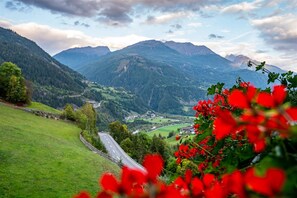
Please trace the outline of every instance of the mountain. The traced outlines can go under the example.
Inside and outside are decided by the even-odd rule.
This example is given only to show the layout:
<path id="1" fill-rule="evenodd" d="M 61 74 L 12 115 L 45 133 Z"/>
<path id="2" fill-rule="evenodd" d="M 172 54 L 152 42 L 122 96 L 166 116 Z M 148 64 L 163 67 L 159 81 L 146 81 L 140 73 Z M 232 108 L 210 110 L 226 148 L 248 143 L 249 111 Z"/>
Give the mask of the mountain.
<path id="1" fill-rule="evenodd" d="M 232 86 L 238 77 L 243 76 L 246 81 L 251 80 L 255 85 L 264 84 L 266 77 L 253 71 L 232 67 L 232 62 L 220 56 L 205 46 L 196 46 L 190 43 L 162 42 L 154 40 L 150 40 L 140 42 L 117 51 L 109 53 L 101 57 L 98 61 L 85 65 L 77 70 L 90 80 L 108 86 L 122 87 L 136 94 L 151 108 L 156 111 L 160 112 L 192 115 L 191 108 L 199 99 L 206 98 L 206 91 L 209 86 L 218 82 L 225 82 L 227 86 Z"/>
<path id="2" fill-rule="evenodd" d="M 164 43 L 166 44 L 165 45 L 175 50 L 181 54 L 188 55 L 188 56 L 199 55 L 204 55 L 215 54 L 214 52 L 205 46 L 199 46 L 193 45 L 193 44 L 189 42 L 185 43 L 179 43 L 172 41 L 168 41 Z"/>
<path id="3" fill-rule="evenodd" d="M 36 43 L 10 30 L 6 29 L 0 27 L 0 65 L 2 62 L 9 61 L 15 63 L 20 67 L 25 78 L 33 83 L 33 100 L 39 101 L 54 107 L 63 107 L 67 101 L 67 99 L 64 95 L 76 94 L 82 92 L 86 86 L 83 82 L 84 78 L 82 75 L 72 70 L 54 59 L 37 45 Z"/>
<path id="4" fill-rule="evenodd" d="M 131 91 L 140 97 L 144 101 L 146 105 L 155 110 L 160 112 L 175 113 L 183 113 L 183 109 L 180 103 L 184 101 L 186 103 L 195 100 L 199 94 L 204 94 L 202 90 L 194 85 L 194 81 L 188 78 L 181 72 L 177 69 L 165 64 L 153 62 L 141 56 L 132 54 L 127 54 L 125 55 L 109 56 L 103 57 L 93 65 L 83 67 L 83 69 L 87 69 L 83 72 L 86 76 L 92 76 L 91 80 L 107 86 L 123 87 L 126 89 Z M 96 66 L 100 65 L 100 67 Z"/>
<path id="5" fill-rule="evenodd" d="M 53 56 L 55 59 L 65 65 L 66 65 L 75 70 L 76 70 L 83 65 L 81 64 L 86 64 L 99 60 L 101 56 L 108 54 L 110 52 L 109 48 L 105 46 L 101 46 L 93 47 L 87 46 L 89 47 L 74 48 L 68 49 L 61 52 Z"/>
<path id="6" fill-rule="evenodd" d="M 253 63 L 260 64 L 260 61 L 254 60 L 248 57 L 243 55 L 238 55 L 230 54 L 224 57 L 232 62 L 231 65 L 236 68 L 241 69 L 239 68 L 245 69 L 249 68 L 247 66 L 249 61 L 252 61 Z M 284 73 L 285 71 L 276 66 L 267 64 L 265 66 L 269 71 L 279 73 Z M 251 70 L 255 70 L 255 68 L 250 68 Z"/>

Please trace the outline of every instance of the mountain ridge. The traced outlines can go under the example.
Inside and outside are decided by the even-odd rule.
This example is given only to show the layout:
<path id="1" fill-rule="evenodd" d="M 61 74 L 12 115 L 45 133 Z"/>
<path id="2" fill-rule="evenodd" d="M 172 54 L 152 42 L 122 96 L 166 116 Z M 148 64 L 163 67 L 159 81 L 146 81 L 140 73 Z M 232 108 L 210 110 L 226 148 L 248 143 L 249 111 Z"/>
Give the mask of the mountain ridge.
<path id="1" fill-rule="evenodd" d="M 72 69 L 76 70 L 84 64 L 86 64 L 99 60 L 101 56 L 105 55 L 109 53 L 110 53 L 110 49 L 106 46 L 100 46 L 92 47 L 89 46 L 85 47 L 79 47 L 67 49 L 60 52 L 53 56 L 53 58 L 66 65 Z"/>

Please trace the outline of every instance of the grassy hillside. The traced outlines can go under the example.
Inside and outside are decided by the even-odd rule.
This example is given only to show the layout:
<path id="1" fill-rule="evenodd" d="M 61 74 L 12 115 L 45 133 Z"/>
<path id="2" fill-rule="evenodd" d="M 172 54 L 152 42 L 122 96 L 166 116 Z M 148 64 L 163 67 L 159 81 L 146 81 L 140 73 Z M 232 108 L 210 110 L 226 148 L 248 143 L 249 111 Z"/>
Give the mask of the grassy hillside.
<path id="1" fill-rule="evenodd" d="M 63 112 L 61 111 L 56 109 L 41 103 L 37 102 L 31 102 L 31 103 L 27 108 L 31 109 L 36 110 L 42 111 L 55 114 L 60 114 Z"/>
<path id="2" fill-rule="evenodd" d="M 104 171 L 119 172 L 119 168 L 110 162 L 88 150 L 79 140 L 79 134 L 80 130 L 74 125 L 58 121 L 42 118 L 29 113 L 7 107 L 0 104 L 0 193 L 0 197 L 71 197 L 81 190 L 85 189 L 95 194 L 98 190 L 98 179 Z"/>

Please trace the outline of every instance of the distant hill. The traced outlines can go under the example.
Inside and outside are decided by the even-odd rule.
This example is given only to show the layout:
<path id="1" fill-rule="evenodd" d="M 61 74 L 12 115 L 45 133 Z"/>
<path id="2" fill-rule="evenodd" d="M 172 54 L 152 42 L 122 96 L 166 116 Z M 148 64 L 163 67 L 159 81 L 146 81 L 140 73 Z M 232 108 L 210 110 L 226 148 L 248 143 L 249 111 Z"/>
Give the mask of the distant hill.
<path id="1" fill-rule="evenodd" d="M 230 87 L 236 80 L 240 76 L 247 81 L 251 80 L 255 85 L 262 85 L 266 82 L 266 77 L 258 73 L 244 69 L 232 67 L 232 62 L 220 56 L 204 46 L 196 46 L 190 43 L 163 42 L 152 40 L 140 42 L 117 51 L 109 53 L 101 57 L 99 61 L 85 65 L 78 70 L 90 80 L 108 86 L 122 87 L 133 92 L 137 95 L 151 108 L 156 111 L 168 113 L 183 114 L 193 114 L 189 110 L 198 100 L 206 97 L 206 89 L 212 84 L 219 82 L 224 82 Z"/>
<path id="2" fill-rule="evenodd" d="M 249 61 L 252 61 L 257 64 L 260 64 L 260 61 L 254 60 L 253 59 L 243 55 L 239 55 L 229 54 L 231 55 L 226 55 L 228 56 L 224 57 L 232 62 L 231 65 L 236 68 L 241 69 L 247 69 L 247 65 Z M 276 66 L 267 64 L 265 66 L 269 71 L 279 73 L 284 73 L 285 71 Z M 250 68 L 251 70 L 255 70 L 255 68 Z"/>
<path id="3" fill-rule="evenodd" d="M 35 43 L 27 38 L 23 37 L 12 31 L 0 27 L 0 64 L 5 61 L 9 61 L 15 63 L 21 68 L 25 78 L 33 83 L 34 92 L 33 93 L 33 99 L 44 103 L 54 107 L 63 107 L 67 101 L 62 95 L 81 93 L 86 86 L 83 82 L 84 78 L 82 75 L 76 72 L 55 60 Z"/>
<path id="4" fill-rule="evenodd" d="M 65 50 L 53 56 L 53 58 L 54 58 L 63 64 L 68 66 L 73 69 L 76 70 L 83 65 L 88 64 L 92 62 L 97 61 L 99 60 L 101 56 L 108 54 L 110 52 L 109 48 L 105 46 L 101 46 L 93 47 L 88 46 L 88 47 L 73 48 Z"/>

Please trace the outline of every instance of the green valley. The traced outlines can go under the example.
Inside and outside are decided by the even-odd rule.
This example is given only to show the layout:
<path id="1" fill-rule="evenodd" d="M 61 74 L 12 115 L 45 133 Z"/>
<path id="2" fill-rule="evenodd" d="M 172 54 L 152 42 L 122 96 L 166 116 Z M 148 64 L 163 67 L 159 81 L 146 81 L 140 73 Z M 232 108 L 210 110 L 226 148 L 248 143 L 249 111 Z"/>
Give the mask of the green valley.
<path id="1" fill-rule="evenodd" d="M 120 170 L 116 165 L 90 151 L 80 142 L 79 137 L 80 129 L 70 123 L 38 117 L 27 112 L 9 107 L 0 104 L 0 179 L 0 197 L 70 197 L 82 190 L 86 190 L 90 192 L 94 195 L 98 190 L 98 179 L 103 172 L 110 171 L 117 174 Z M 33 103 L 33 107 L 37 105 Z"/>

